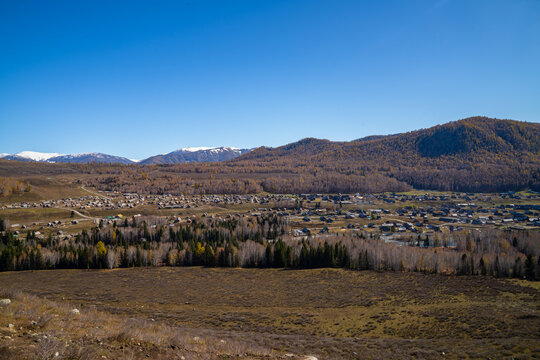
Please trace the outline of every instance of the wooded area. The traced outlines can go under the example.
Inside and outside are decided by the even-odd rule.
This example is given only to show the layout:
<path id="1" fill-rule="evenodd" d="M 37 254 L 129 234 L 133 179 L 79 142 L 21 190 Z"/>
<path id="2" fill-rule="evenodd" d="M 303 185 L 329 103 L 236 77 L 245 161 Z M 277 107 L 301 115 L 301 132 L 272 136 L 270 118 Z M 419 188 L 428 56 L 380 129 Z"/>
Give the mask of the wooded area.
<path id="1" fill-rule="evenodd" d="M 426 129 L 397 135 L 367 138 L 349 142 L 333 142 L 326 140 L 308 139 L 273 149 L 260 148 L 229 161 L 208 163 L 163 165 L 53 164 L 7 161 L 0 160 L 0 176 L 18 177 L 39 176 L 58 176 L 80 184 L 106 190 L 144 194 L 242 194 L 263 192 L 280 193 L 371 193 L 390 191 L 405 191 L 413 188 L 431 190 L 479 192 L 494 192 L 525 189 L 540 190 L 540 124 L 482 118 L 471 118 Z"/>
<path id="2" fill-rule="evenodd" d="M 234 218 L 226 220 L 205 219 L 173 227 L 167 226 L 163 218 L 154 217 L 126 219 L 110 226 L 101 225 L 89 231 L 84 230 L 71 240 L 50 236 L 39 240 L 32 231 L 28 231 L 26 237 L 8 232 L 0 236 L 0 271 L 71 268 L 109 268 L 143 266 L 193 266 L 305 268 L 334 267 L 358 270 L 399 271 L 467 275 L 488 275 L 498 277 L 513 277 L 540 280 L 540 237 L 538 232 L 487 230 L 478 231 L 465 230 L 452 234 L 437 234 L 430 239 L 428 234 L 410 238 L 406 246 L 385 242 L 379 235 L 363 231 L 348 235 L 333 234 L 311 237 L 294 238 L 288 235 L 287 221 L 283 218 L 272 215 L 259 218 Z"/>

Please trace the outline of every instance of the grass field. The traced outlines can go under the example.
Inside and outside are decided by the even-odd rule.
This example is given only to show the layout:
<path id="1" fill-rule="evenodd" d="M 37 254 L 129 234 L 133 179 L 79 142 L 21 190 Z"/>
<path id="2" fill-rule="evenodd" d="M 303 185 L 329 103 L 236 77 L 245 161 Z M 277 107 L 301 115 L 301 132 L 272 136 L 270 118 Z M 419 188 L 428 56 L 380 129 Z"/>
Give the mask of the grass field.
<path id="1" fill-rule="evenodd" d="M 28 192 L 1 197 L 0 195 L 0 205 L 24 202 L 37 202 L 43 200 L 48 200 L 82 196 L 86 196 L 90 194 L 79 187 L 81 186 L 75 184 L 70 181 L 63 180 L 56 177 L 40 176 L 41 177 L 34 176 L 32 177 L 17 178 L 24 183 L 28 182 L 31 186 L 31 190 Z"/>
<path id="2" fill-rule="evenodd" d="M 452 277 L 406 273 L 357 272 L 331 269 L 307 270 L 194 268 L 146 268 L 105 271 L 88 271 L 68 270 L 0 273 L 2 289 L 15 289 L 54 301 L 67 302 L 85 311 L 91 309 L 126 318 L 141 318 L 188 332 L 202 332 L 212 338 L 221 338 L 267 349 L 271 359 L 290 353 L 300 356 L 310 354 L 322 359 L 391 358 L 460 358 L 538 358 L 540 354 L 540 283 L 481 277 Z"/>
<path id="3" fill-rule="evenodd" d="M 0 209 L 0 218 L 9 219 L 12 224 L 19 223 L 29 225 L 35 222 L 43 223 L 45 222 L 57 220 L 65 220 L 70 219 L 71 210 L 69 210 L 58 208 L 27 208 L 23 209 Z"/>

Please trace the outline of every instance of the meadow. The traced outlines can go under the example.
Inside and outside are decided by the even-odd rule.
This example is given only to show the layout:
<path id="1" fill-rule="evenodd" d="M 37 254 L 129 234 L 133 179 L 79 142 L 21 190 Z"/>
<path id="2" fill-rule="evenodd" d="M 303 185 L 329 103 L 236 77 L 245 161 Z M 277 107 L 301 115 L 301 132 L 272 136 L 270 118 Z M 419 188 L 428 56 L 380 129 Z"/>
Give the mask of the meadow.
<path id="1" fill-rule="evenodd" d="M 131 352 L 131 357 L 195 358 L 304 358 L 309 355 L 319 359 L 402 358 L 436 359 L 441 358 L 536 358 L 540 356 L 540 283 L 479 276 L 451 276 L 393 272 L 351 271 L 336 269 L 295 270 L 185 267 L 181 268 L 162 267 L 91 271 L 66 270 L 0 273 L 1 290 L 7 293 L 19 292 L 64 306 L 80 309 L 81 313 L 100 312 L 102 318 L 133 319 L 130 331 L 148 339 L 146 324 L 165 326 L 186 338 L 203 338 L 207 342 L 224 342 L 237 345 L 221 352 L 216 348 L 206 353 L 193 344 L 199 357 L 188 351 L 186 344 L 176 347 L 169 336 L 171 330 L 163 332 L 162 338 L 153 332 L 144 350 Z M 122 358 L 133 343 L 133 335 L 119 336 L 120 331 L 106 330 L 109 319 L 101 325 L 107 335 L 100 339 L 105 356 Z M 27 324 L 33 320 L 24 316 L 24 312 L 10 313 L 7 308 L 0 311 L 0 321 Z M 74 336 L 60 331 L 52 322 L 41 329 L 41 333 L 54 332 L 59 338 Z M 20 356 L 24 356 L 22 335 L 19 341 Z M 0 340 L 0 348 L 11 345 L 9 341 Z M 11 354 L 19 354 L 15 344 Z M 92 326 L 82 322 L 78 327 Z"/>

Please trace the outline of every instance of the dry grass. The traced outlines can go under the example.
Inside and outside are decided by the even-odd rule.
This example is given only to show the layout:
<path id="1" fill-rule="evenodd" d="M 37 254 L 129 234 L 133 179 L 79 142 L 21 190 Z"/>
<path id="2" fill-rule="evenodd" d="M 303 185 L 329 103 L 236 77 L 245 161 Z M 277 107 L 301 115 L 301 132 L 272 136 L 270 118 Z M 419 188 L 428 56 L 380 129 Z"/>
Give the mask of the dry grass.
<path id="1" fill-rule="evenodd" d="M 160 358 L 213 359 L 246 357 L 255 359 L 272 358 L 280 358 L 277 354 L 272 355 L 270 350 L 232 340 L 225 340 L 210 336 L 205 336 L 198 331 L 190 332 L 178 327 L 169 326 L 163 323 L 136 318 L 128 318 L 88 308 L 77 314 L 72 314 L 73 306 L 66 302 L 55 302 L 17 291 L 3 289 L 0 297 L 12 299 L 12 304 L 0 309 L 0 320 L 2 324 L 6 323 L 15 324 L 13 330 L 3 325 L 0 334 L 0 353 L 16 354 L 16 358 L 59 359 L 83 359 L 106 358 L 124 359 L 137 358 Z"/>
<path id="2" fill-rule="evenodd" d="M 88 193 L 81 189 L 79 185 L 73 183 L 71 179 L 67 181 L 54 176 L 47 176 L 24 176 L 15 178 L 25 183 L 29 182 L 31 186 L 31 191 L 20 194 L 5 196 L 0 196 L 0 204 L 7 204 L 21 202 L 33 202 L 43 200 L 60 199 L 70 197 L 75 197 L 88 195 Z"/>
<path id="3" fill-rule="evenodd" d="M 540 284 L 515 280 L 501 280 L 479 277 L 454 277 L 401 273 L 354 272 L 328 269 L 293 271 L 287 270 L 178 268 L 140 268 L 108 271 L 84 271 L 70 270 L 0 273 L 0 283 L 6 289 L 21 289 L 23 293 L 15 296 L 12 315 L 24 319 L 23 325 L 35 320 L 38 324 L 34 331 L 72 340 L 75 345 L 65 346 L 62 351 L 71 355 L 85 348 L 84 356 L 91 349 L 128 358 L 150 355 L 154 358 L 173 358 L 178 355 L 188 358 L 282 358 L 287 353 L 301 355 L 312 354 L 321 359 L 394 358 L 440 358 L 443 352 L 446 358 L 532 358 L 540 356 Z M 74 318 L 69 312 L 74 305 L 81 310 L 81 316 Z M 0 319 L 0 329 L 7 320 Z"/>

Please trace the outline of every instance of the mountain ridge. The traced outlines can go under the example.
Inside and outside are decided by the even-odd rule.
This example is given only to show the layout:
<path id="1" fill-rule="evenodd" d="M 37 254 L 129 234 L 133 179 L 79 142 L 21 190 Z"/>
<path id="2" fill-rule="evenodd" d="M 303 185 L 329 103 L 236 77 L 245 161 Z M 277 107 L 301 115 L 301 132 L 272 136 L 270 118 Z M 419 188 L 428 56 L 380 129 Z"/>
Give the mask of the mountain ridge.
<path id="1" fill-rule="evenodd" d="M 242 149 L 234 147 L 229 147 L 222 146 L 218 147 L 187 147 L 165 154 L 157 155 L 141 160 L 135 160 L 124 157 L 95 152 L 75 154 L 45 153 L 30 151 L 25 151 L 14 154 L 0 154 L 0 159 L 31 162 L 66 163 L 94 163 L 117 164 L 144 164 L 148 165 L 153 164 L 168 164 L 219 161 L 224 161 L 232 159 L 245 153 L 251 151 L 251 149 Z"/>
<path id="2" fill-rule="evenodd" d="M 252 149 L 239 149 L 239 148 L 220 146 L 222 147 L 205 147 L 183 148 L 169 153 L 153 156 L 140 161 L 139 164 L 146 165 L 165 164 L 188 163 L 211 162 L 224 161 L 231 160 L 248 152 Z"/>
<path id="3" fill-rule="evenodd" d="M 262 146 L 254 149 L 242 149 L 230 147 L 184 147 L 169 153 L 153 156 L 136 162 L 126 158 L 98 153 L 53 156 L 57 153 L 48 153 L 24 152 L 19 154 L 39 159 L 43 162 L 108 163 L 147 165 L 173 165 L 185 163 L 214 162 L 225 162 L 231 166 L 253 166 L 279 169 L 290 166 L 312 166 L 317 163 L 319 167 L 334 168 L 338 173 L 344 169 L 352 173 L 370 171 L 380 172 L 380 169 L 400 168 L 399 174 L 392 170 L 392 178 L 412 183 L 416 186 L 427 186 L 429 182 L 419 178 L 418 169 L 429 172 L 423 175 L 425 179 L 432 178 L 445 167 L 454 169 L 460 174 L 479 166 L 484 167 L 488 164 L 494 169 L 504 169 L 504 176 L 508 177 L 512 175 L 510 169 L 520 168 L 534 178 L 540 177 L 534 174 L 534 168 L 540 161 L 540 124 L 506 119 L 496 119 L 477 116 L 417 130 L 391 135 L 373 135 L 350 141 L 332 141 L 324 139 L 307 138 L 275 148 Z M 16 154 L 3 157 L 5 159 L 33 161 Z M 482 176 L 488 177 L 489 173 L 485 172 Z"/>
<path id="4" fill-rule="evenodd" d="M 336 157 L 338 152 L 343 152 L 352 156 L 355 149 L 373 156 L 373 148 L 386 149 L 388 154 L 395 152 L 403 154 L 432 158 L 440 156 L 454 156 L 469 155 L 473 152 L 496 153 L 505 153 L 513 151 L 535 153 L 540 153 L 540 124 L 536 123 L 503 119 L 495 119 L 484 117 L 472 117 L 426 128 L 403 133 L 388 135 L 374 135 L 346 142 L 336 142 L 323 139 L 307 138 L 275 148 L 261 147 L 236 159 L 237 161 L 292 155 L 300 157 L 307 156 L 318 156 L 322 154 L 332 157 Z M 393 150 L 388 149 L 388 144 L 393 144 Z"/>
<path id="5" fill-rule="evenodd" d="M 323 139 L 307 138 L 275 148 L 260 147 L 230 160 L 219 162 L 207 162 L 204 167 L 196 163 L 161 163 L 157 166 L 142 164 L 136 166 L 103 164 L 89 167 L 81 167 L 76 164 L 54 164 L 42 163 L 38 166 L 0 160 L 0 173 L 8 176 L 53 173 L 88 174 L 84 184 L 108 191 L 184 194 L 239 193 L 370 193 L 419 189 L 448 191 L 484 192 L 515 191 L 530 189 L 540 192 L 540 124 L 482 117 L 473 117 L 432 127 L 389 136 L 378 136 L 345 142 L 335 142 Z M 198 155 L 199 151 L 184 151 L 172 155 L 180 157 Z M 152 177 L 140 177 L 141 168 Z M 186 161 L 181 158 L 173 161 Z"/>

